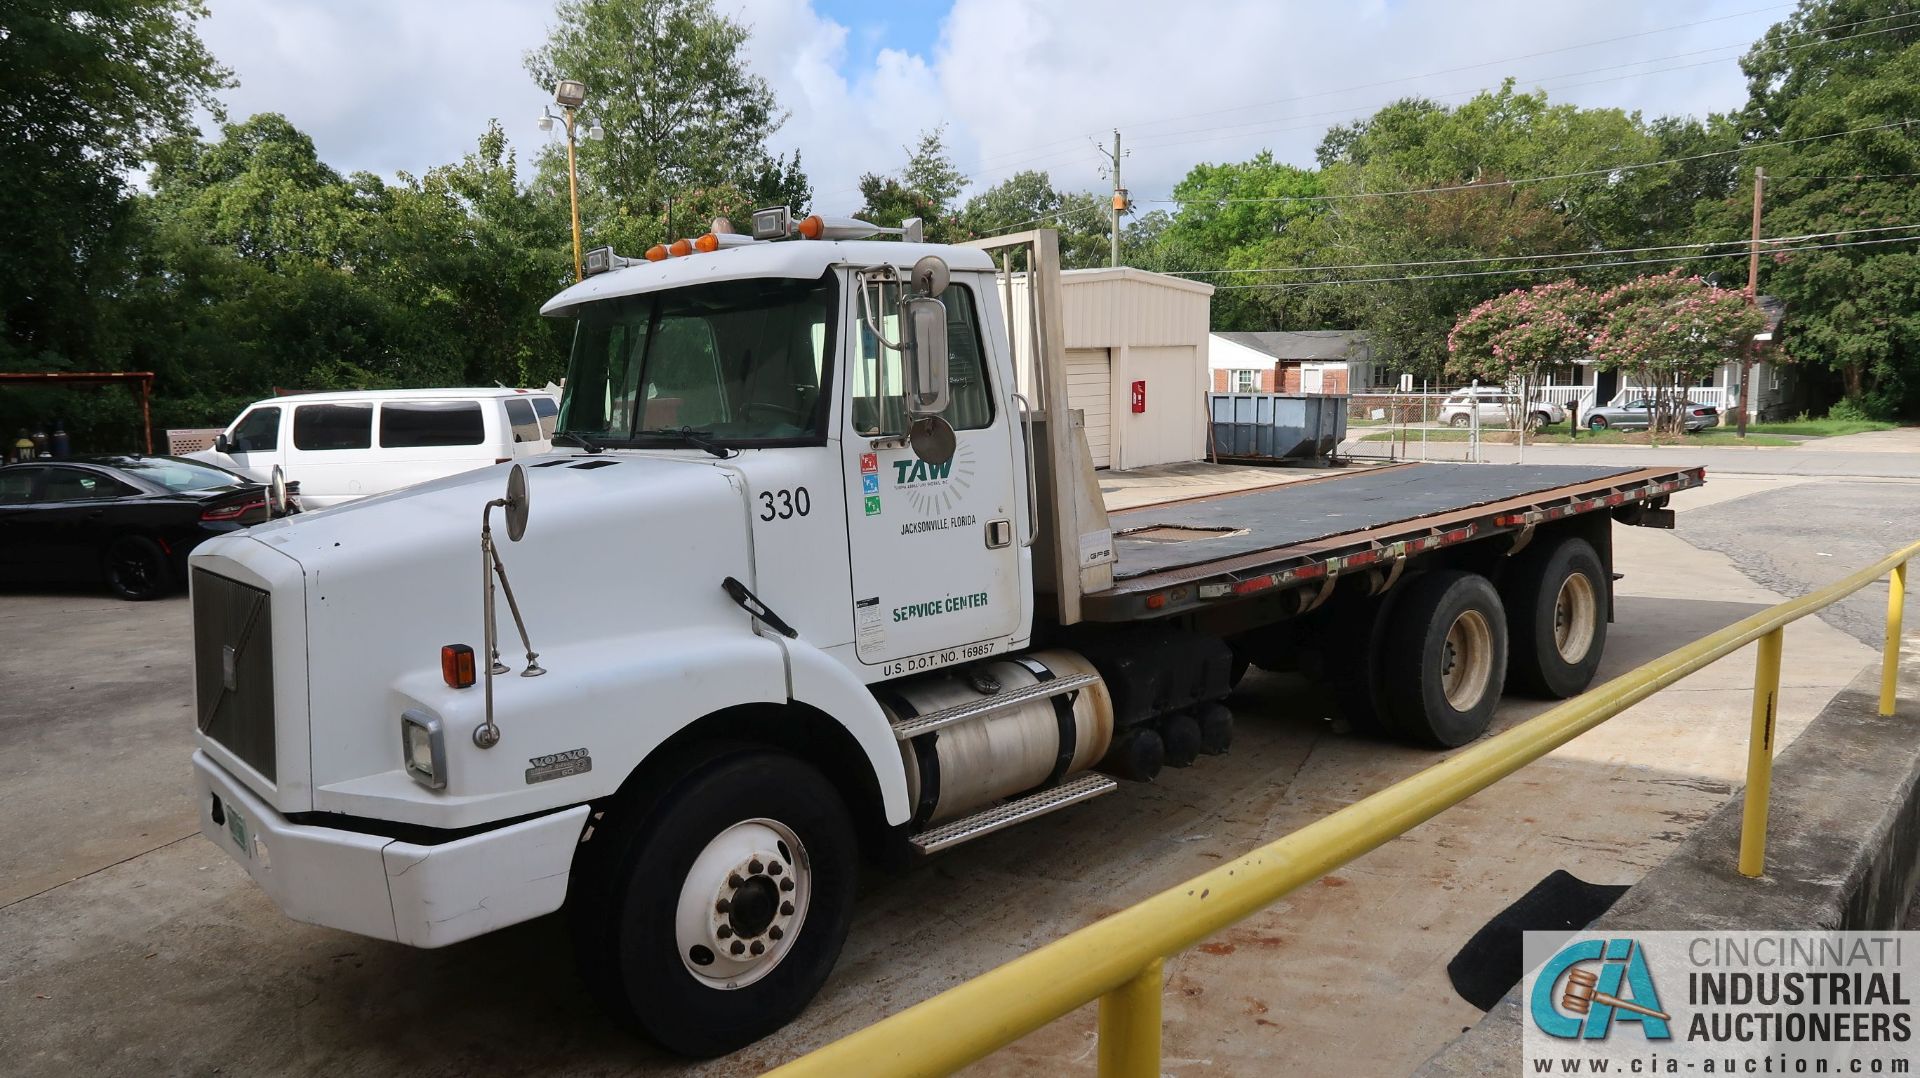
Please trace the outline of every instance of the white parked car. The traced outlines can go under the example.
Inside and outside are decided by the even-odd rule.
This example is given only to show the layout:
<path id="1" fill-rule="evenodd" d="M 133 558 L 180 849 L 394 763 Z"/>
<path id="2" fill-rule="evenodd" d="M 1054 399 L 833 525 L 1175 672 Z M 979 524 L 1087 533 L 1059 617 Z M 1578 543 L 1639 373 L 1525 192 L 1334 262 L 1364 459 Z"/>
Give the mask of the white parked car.
<path id="1" fill-rule="evenodd" d="M 549 451 L 558 411 L 556 399 L 545 391 L 473 388 L 311 393 L 273 398 L 251 404 L 216 440 L 214 448 L 189 455 L 266 482 L 278 464 L 289 482 L 298 482 L 302 508 L 317 509 L 468 470 Z"/>
<path id="2" fill-rule="evenodd" d="M 1459 429 L 1473 425 L 1473 412 L 1478 411 L 1480 424 L 1484 427 L 1509 427 L 1516 409 L 1516 395 L 1500 387 L 1475 387 L 1458 390 L 1444 401 L 1439 412 L 1439 421 Z M 1568 415 L 1563 407 L 1550 401 L 1536 399 L 1527 404 L 1526 413 L 1529 429 L 1566 422 Z"/>

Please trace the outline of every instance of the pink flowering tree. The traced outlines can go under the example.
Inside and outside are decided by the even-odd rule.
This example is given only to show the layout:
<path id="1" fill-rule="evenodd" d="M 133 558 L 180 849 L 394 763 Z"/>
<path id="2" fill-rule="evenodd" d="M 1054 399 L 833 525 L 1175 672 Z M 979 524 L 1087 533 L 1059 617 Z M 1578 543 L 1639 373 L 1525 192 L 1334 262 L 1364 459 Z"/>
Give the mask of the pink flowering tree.
<path id="1" fill-rule="evenodd" d="M 1711 373 L 1716 366 L 1738 356 L 1765 324 L 1764 313 L 1747 303 L 1741 292 L 1711 286 L 1698 277 L 1683 277 L 1677 272 L 1637 278 L 1606 291 L 1598 297 L 1593 355 L 1604 368 L 1625 372 L 1633 382 L 1647 389 L 1654 403 L 1649 432 L 1682 430 L 1680 414 L 1686 387 Z"/>
<path id="2" fill-rule="evenodd" d="M 1485 383 L 1503 386 L 1515 396 L 1512 408 L 1530 414 L 1529 404 L 1547 366 L 1569 363 L 1588 354 L 1589 324 L 1597 297 L 1575 281 L 1566 280 L 1505 293 L 1479 304 L 1457 322 L 1448 339 L 1447 374 L 1462 380 L 1476 378 Z M 1511 417 L 1517 427 L 1524 417 L 1517 413 Z"/>

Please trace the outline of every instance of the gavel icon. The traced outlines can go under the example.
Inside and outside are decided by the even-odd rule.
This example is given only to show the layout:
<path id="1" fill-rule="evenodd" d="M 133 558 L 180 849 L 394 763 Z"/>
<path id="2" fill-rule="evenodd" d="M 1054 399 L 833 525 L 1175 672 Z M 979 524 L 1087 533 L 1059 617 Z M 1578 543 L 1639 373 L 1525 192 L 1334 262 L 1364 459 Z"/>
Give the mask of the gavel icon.
<path id="1" fill-rule="evenodd" d="M 1590 971 L 1576 968 L 1568 971 L 1567 983 L 1562 996 L 1562 1005 L 1570 1012 L 1580 1015 L 1588 1014 L 1593 1003 L 1598 1002 L 1619 1009 L 1663 1020 L 1672 1020 L 1669 1014 L 1622 1000 L 1612 995 L 1597 991 L 1598 976 Z"/>

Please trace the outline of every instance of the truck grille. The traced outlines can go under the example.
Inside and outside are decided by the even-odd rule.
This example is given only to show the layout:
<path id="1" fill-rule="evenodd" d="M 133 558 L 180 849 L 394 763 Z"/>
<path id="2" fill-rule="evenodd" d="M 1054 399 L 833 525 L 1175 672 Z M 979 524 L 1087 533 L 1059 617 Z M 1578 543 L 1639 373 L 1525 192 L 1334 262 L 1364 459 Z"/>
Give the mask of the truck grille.
<path id="1" fill-rule="evenodd" d="M 196 568 L 192 581 L 197 721 L 199 729 L 272 781 L 276 781 L 275 729 L 270 598 L 268 592 Z"/>

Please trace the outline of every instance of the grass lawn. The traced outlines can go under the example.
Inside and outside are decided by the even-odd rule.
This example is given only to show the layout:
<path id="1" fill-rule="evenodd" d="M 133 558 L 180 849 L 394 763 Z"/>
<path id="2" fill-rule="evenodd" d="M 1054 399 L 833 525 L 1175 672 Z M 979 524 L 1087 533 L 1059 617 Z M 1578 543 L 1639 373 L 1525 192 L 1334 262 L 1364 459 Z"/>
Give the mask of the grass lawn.
<path id="1" fill-rule="evenodd" d="M 1609 430 L 1598 433 L 1582 433 L 1576 440 L 1564 433 L 1544 433 L 1528 436 L 1528 444 L 1592 444 L 1597 445 L 1650 444 L 1646 432 L 1625 432 Z M 1716 429 L 1685 436 L 1685 446 L 1785 446 L 1797 444 L 1796 440 L 1752 433 L 1743 442 L 1734 431 Z M 1469 431 L 1453 430 L 1429 430 L 1425 432 L 1428 442 L 1468 442 L 1471 435 Z M 1512 444 L 1515 440 L 1510 432 L 1491 432 L 1482 437 L 1487 444 Z M 1362 441 L 1400 441 L 1399 431 L 1387 431 L 1366 435 Z M 1410 445 L 1421 441 L 1421 431 L 1409 430 L 1406 434 L 1406 442 Z M 1660 440 L 1661 446 L 1676 444 L 1673 436 L 1663 435 Z"/>
<path id="2" fill-rule="evenodd" d="M 1797 435 L 1813 437 L 1828 437 L 1894 429 L 1899 425 L 1884 421 L 1829 419 L 1800 419 L 1789 421 L 1750 423 L 1748 428 L 1750 432 Z"/>

